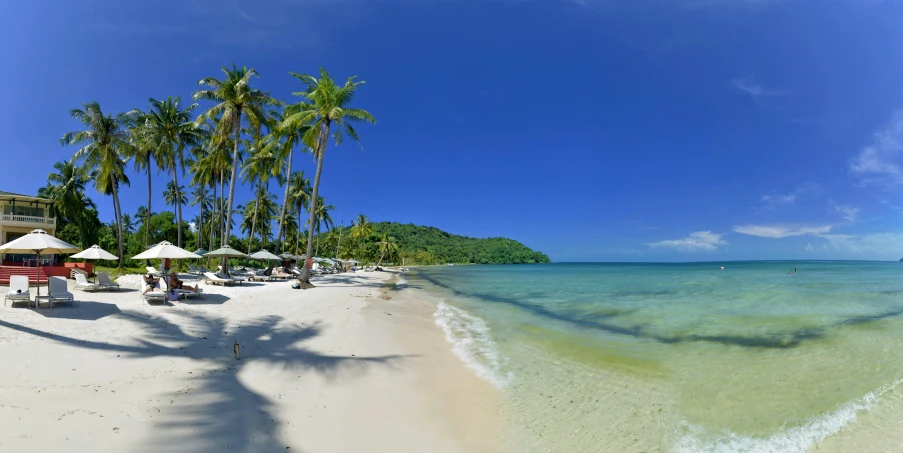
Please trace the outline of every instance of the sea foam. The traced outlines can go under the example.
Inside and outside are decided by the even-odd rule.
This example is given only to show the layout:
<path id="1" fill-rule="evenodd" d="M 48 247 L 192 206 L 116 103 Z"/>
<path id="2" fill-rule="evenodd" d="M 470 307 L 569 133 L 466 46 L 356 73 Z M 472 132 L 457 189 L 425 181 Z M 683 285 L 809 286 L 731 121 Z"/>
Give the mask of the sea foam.
<path id="1" fill-rule="evenodd" d="M 686 425 L 686 433 L 675 446 L 673 450 L 677 453 L 690 452 L 730 453 L 739 452 L 757 453 L 774 452 L 805 452 L 820 442 L 837 433 L 847 425 L 855 421 L 860 412 L 871 409 L 882 395 L 894 389 L 903 381 L 901 377 L 859 398 L 840 404 L 834 410 L 812 418 L 803 425 L 781 428 L 769 437 L 742 436 L 731 433 L 723 435 L 711 440 L 703 440 L 705 432 L 696 426 Z"/>
<path id="2" fill-rule="evenodd" d="M 511 373 L 504 371 L 504 366 L 508 359 L 500 354 L 490 334 L 489 329 L 484 320 L 469 313 L 462 309 L 448 305 L 445 301 L 440 301 L 435 312 L 436 323 L 441 326 L 447 339 L 452 345 L 453 352 L 469 367 L 479 376 L 489 381 L 497 388 L 504 388 L 511 379 Z"/>

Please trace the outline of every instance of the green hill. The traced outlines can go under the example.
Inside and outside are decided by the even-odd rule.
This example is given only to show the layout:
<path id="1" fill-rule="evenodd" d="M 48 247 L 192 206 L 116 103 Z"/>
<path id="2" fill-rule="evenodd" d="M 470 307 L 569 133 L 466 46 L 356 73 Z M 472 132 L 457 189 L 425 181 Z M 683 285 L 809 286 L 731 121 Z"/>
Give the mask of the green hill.
<path id="1" fill-rule="evenodd" d="M 550 262 L 548 256 L 541 252 L 535 251 L 515 240 L 504 238 L 474 238 L 450 234 L 437 228 L 391 222 L 373 222 L 372 226 L 375 234 L 386 234 L 396 240 L 402 250 L 407 263 L 430 264 L 454 263 L 459 264 L 511 264 L 544 263 Z"/>

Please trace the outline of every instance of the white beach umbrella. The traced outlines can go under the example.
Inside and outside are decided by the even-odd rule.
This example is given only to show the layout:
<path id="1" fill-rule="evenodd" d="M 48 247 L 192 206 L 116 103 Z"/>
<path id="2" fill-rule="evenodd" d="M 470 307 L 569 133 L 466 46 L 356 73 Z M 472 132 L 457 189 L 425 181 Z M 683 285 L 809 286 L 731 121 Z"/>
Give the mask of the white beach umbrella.
<path id="1" fill-rule="evenodd" d="M 40 265 L 39 254 L 46 254 L 70 253 L 80 251 L 80 248 L 47 234 L 44 230 L 37 229 L 15 240 L 0 246 L 0 252 L 5 253 L 34 253 L 38 256 L 37 279 L 37 295 L 40 296 Z"/>
<path id="2" fill-rule="evenodd" d="M 154 259 L 191 259 L 202 258 L 201 256 L 176 246 L 167 241 L 162 241 L 151 248 L 139 254 L 131 258 L 137 260 Z"/>
<path id="3" fill-rule="evenodd" d="M 227 258 L 231 257 L 244 258 L 250 257 L 244 253 L 234 249 L 229 246 L 225 246 L 213 251 L 207 253 L 204 257 L 214 257 Z M 225 261 L 222 266 L 222 271 L 227 275 L 229 275 L 228 266 Z"/>
<path id="4" fill-rule="evenodd" d="M 71 258 L 76 258 L 88 260 L 88 259 L 95 260 L 118 260 L 118 257 L 106 251 L 95 244 L 87 249 L 86 249 L 81 252 L 71 256 Z M 95 281 L 96 279 L 96 273 L 95 275 Z"/>
<path id="5" fill-rule="evenodd" d="M 226 246 L 207 253 L 204 257 L 241 257 L 246 258 L 250 256 L 228 246 Z"/>
<path id="6" fill-rule="evenodd" d="M 282 259 L 282 258 L 273 254 L 266 250 L 261 250 L 250 255 L 250 258 L 260 260 L 275 260 L 277 261 Z"/>
<path id="7" fill-rule="evenodd" d="M 100 260 L 118 260 L 118 257 L 110 253 L 99 247 L 99 245 L 94 245 L 77 254 L 71 255 L 71 258 L 85 259 Z"/>

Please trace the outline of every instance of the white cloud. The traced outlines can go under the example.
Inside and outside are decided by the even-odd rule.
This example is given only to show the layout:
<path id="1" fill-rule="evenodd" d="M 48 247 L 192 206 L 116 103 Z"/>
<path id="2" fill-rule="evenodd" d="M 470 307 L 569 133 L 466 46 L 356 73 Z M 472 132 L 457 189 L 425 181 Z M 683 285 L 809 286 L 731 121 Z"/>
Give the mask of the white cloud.
<path id="1" fill-rule="evenodd" d="M 811 235 L 823 235 L 831 232 L 832 225 L 814 226 L 797 226 L 775 225 L 746 225 L 742 226 L 735 226 L 733 230 L 738 233 L 748 235 L 777 239 L 794 236 Z"/>
<path id="2" fill-rule="evenodd" d="M 854 235 L 830 234 L 821 236 L 828 241 L 832 248 L 857 253 L 868 253 L 894 256 L 898 255 L 903 256 L 903 233 L 874 233 L 860 236 Z"/>
<path id="3" fill-rule="evenodd" d="M 768 195 L 762 196 L 762 201 L 772 205 L 777 205 L 792 204 L 797 200 L 797 195 L 793 193 L 788 194 Z"/>
<path id="4" fill-rule="evenodd" d="M 646 244 L 651 248 L 672 248 L 681 251 L 693 252 L 698 251 L 716 251 L 719 245 L 725 245 L 728 243 L 721 239 L 721 235 L 713 233 L 710 231 L 699 231 L 691 233 L 687 238 L 669 240 L 665 240 Z"/>
<path id="5" fill-rule="evenodd" d="M 197 231 L 197 224 L 194 222 L 189 222 L 189 228 L 192 233 L 196 233 Z"/>
<path id="6" fill-rule="evenodd" d="M 773 210 L 783 206 L 792 205 L 806 197 L 812 197 L 820 195 L 821 189 L 819 185 L 810 181 L 799 185 L 794 189 L 787 193 L 773 193 L 764 195 L 760 198 L 767 208 Z"/>
<path id="7" fill-rule="evenodd" d="M 734 88 L 754 98 L 782 96 L 788 93 L 783 91 L 771 90 L 765 88 L 760 84 L 756 83 L 751 75 L 746 77 L 732 79 L 731 82 Z"/>
<path id="8" fill-rule="evenodd" d="M 860 208 L 847 205 L 834 205 L 832 202 L 832 208 L 833 212 L 841 214 L 842 217 L 847 220 L 853 222 L 857 220 Z"/>
<path id="9" fill-rule="evenodd" d="M 903 138 L 903 110 L 895 113 L 894 117 L 886 128 L 875 133 L 873 143 L 861 150 L 859 154 L 850 164 L 850 172 L 859 177 L 862 184 L 870 184 L 891 186 L 903 184 L 903 172 L 900 167 L 895 161 L 903 146 L 901 142 Z"/>
<path id="10" fill-rule="evenodd" d="M 814 247 L 810 244 L 812 243 L 806 243 L 808 244 L 804 247 L 804 251 L 809 252 L 810 252 L 814 251 Z"/>

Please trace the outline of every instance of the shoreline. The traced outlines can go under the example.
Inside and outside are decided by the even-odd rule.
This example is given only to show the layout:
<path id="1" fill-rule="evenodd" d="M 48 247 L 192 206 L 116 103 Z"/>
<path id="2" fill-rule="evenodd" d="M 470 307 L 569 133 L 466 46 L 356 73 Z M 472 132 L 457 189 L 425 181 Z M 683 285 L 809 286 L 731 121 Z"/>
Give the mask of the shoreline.
<path id="1" fill-rule="evenodd" d="M 181 451 L 250 451 L 493 452 L 503 450 L 504 427 L 500 392 L 468 368 L 454 353 L 433 316 L 436 308 L 416 289 L 392 284 L 399 275 L 392 271 L 339 274 L 317 279 L 315 290 L 293 290 L 286 281 L 224 288 L 205 286 L 203 298 L 173 306 L 148 306 L 134 289 L 94 293 L 71 290 L 79 301 L 78 306 L 35 310 L 5 306 L 0 312 L 0 424 L 0 449 L 15 451 L 155 451 L 175 448 Z M 233 343 L 240 343 L 241 359 L 234 358 Z"/>

